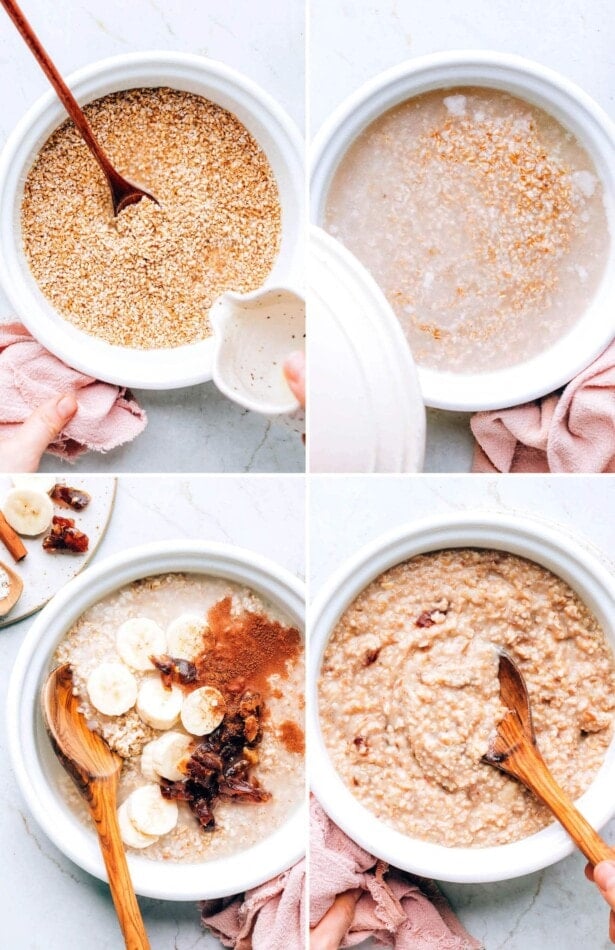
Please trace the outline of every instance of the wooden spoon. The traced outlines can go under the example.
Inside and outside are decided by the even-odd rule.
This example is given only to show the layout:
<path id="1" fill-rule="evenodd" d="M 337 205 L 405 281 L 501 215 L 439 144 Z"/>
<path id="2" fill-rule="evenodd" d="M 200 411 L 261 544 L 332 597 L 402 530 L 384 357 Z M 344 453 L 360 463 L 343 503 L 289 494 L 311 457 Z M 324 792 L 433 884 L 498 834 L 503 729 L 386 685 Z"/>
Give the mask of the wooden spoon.
<path id="1" fill-rule="evenodd" d="M 507 711 L 498 725 L 496 734 L 490 742 L 488 753 L 483 757 L 483 761 L 518 779 L 548 807 L 592 865 L 615 858 L 615 849 L 610 848 L 580 813 L 552 776 L 537 747 L 532 719 L 528 692 L 522 676 L 514 661 L 504 652 L 500 652 L 499 668 L 500 698 Z"/>
<path id="2" fill-rule="evenodd" d="M 114 213 L 115 217 L 127 206 L 138 202 L 145 197 L 158 204 L 154 196 L 148 192 L 134 185 L 121 176 L 113 166 L 98 142 L 81 108 L 34 32 L 17 3 L 12 0 L 0 0 L 2 5 L 43 70 L 105 176 L 111 192 Z"/>
<path id="3" fill-rule="evenodd" d="M 63 766 L 70 775 L 87 804 L 98 834 L 101 850 L 107 871 L 112 896 L 127 950 L 151 950 L 149 944 L 127 865 L 126 857 L 118 826 L 116 795 L 119 776 L 122 766 L 122 759 L 111 750 L 104 739 L 88 728 L 87 721 L 78 708 L 80 699 L 73 694 L 72 670 L 67 663 L 52 671 L 42 690 L 43 715 L 54 750 Z"/>
<path id="4" fill-rule="evenodd" d="M 0 560 L 0 571 L 4 572 L 8 578 L 8 590 L 5 596 L 0 598 L 0 618 L 4 618 L 13 608 L 21 596 L 23 589 L 23 582 L 20 576 L 10 567 L 5 563 Z"/>

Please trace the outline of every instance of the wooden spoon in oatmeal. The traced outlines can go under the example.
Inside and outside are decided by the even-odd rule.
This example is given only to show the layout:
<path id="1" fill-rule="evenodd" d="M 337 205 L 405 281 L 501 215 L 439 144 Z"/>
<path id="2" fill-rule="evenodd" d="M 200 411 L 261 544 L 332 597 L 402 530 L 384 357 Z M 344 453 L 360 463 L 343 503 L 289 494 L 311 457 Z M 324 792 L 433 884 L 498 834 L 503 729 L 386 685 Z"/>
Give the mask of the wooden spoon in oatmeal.
<path id="1" fill-rule="evenodd" d="M 552 776 L 537 747 L 528 692 L 521 672 L 508 654 L 500 650 L 498 675 L 500 686 L 500 698 L 507 711 L 498 724 L 489 744 L 488 752 L 483 757 L 483 761 L 518 779 L 548 807 L 592 865 L 604 860 L 615 860 L 615 849 L 611 849 L 586 820 Z"/>
<path id="2" fill-rule="evenodd" d="M 42 692 L 43 715 L 53 748 L 61 763 L 73 780 L 88 806 L 99 837 L 99 843 L 107 871 L 112 896 L 127 950 L 151 950 L 130 876 L 118 825 L 116 794 L 122 759 L 110 749 L 106 741 L 88 727 L 87 721 L 79 709 L 80 699 L 74 694 L 72 672 L 68 663 L 58 667 L 49 675 Z"/>
<path id="3" fill-rule="evenodd" d="M 156 198 L 150 193 L 126 180 L 113 166 L 97 140 L 81 108 L 39 40 L 17 3 L 12 0 L 0 0 L 2 5 L 28 46 L 50 82 L 69 115 L 104 174 L 110 188 L 114 214 L 116 216 L 129 205 L 137 203 L 144 197 L 158 204 Z"/>

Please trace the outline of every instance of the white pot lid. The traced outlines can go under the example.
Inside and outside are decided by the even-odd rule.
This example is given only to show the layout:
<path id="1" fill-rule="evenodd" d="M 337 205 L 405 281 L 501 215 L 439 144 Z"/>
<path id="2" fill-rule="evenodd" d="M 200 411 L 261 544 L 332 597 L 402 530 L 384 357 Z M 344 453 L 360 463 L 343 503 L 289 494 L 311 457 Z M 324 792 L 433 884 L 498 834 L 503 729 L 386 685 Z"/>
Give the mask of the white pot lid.
<path id="1" fill-rule="evenodd" d="M 380 289 L 367 271 L 349 251 L 320 228 L 311 227 L 308 289 L 310 390 L 309 395 L 309 448 L 310 470 L 314 472 L 415 472 L 422 470 L 425 447 L 425 410 L 414 361 L 398 321 Z"/>

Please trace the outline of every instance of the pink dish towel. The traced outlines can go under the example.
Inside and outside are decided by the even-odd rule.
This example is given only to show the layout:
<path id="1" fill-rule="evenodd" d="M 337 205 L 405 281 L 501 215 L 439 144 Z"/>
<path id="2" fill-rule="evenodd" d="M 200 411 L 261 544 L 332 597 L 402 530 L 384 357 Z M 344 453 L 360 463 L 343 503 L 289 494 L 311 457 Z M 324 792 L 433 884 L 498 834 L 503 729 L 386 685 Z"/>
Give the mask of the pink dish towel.
<path id="1" fill-rule="evenodd" d="M 363 891 L 357 903 L 353 922 L 342 943 L 342 947 L 355 946 L 370 937 L 379 945 L 393 947 L 397 950 L 479 950 L 483 946 L 467 933 L 434 882 L 413 876 L 393 868 L 369 854 L 347 837 L 328 817 L 314 799 L 311 806 L 310 853 L 310 926 L 315 926 L 330 908 L 336 896 L 357 887 Z"/>
<path id="2" fill-rule="evenodd" d="M 534 402 L 508 409 L 478 413 L 472 417 L 471 428 L 477 443 L 473 461 L 473 471 L 481 473 L 506 472 L 531 473 L 584 473 L 615 472 L 615 342 L 591 365 L 568 384 L 561 393 L 552 394 Z"/>
<path id="3" fill-rule="evenodd" d="M 10 436 L 34 409 L 49 398 L 62 393 L 74 393 L 78 403 L 78 411 L 47 452 L 72 461 L 88 450 L 106 452 L 132 440 L 143 431 L 147 422 L 146 415 L 128 391 L 117 386 L 95 380 L 67 366 L 37 343 L 20 323 L 0 325 L 0 436 Z"/>

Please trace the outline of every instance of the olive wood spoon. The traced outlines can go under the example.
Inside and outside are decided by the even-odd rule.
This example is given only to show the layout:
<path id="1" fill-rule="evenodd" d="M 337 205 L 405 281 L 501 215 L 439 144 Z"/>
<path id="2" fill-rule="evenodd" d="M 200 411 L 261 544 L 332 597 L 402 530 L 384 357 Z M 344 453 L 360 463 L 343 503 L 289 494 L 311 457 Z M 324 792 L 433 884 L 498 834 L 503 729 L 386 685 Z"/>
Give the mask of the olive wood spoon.
<path id="1" fill-rule="evenodd" d="M 55 669 L 49 676 L 42 690 L 43 714 L 50 739 L 55 752 L 64 768 L 70 775 L 87 804 L 98 834 L 100 846 L 107 872 L 112 896 L 127 950 L 151 950 L 144 926 L 127 865 L 126 857 L 118 826 L 116 794 L 122 760 L 98 734 L 89 729 L 85 718 L 79 710 L 79 698 L 74 695 L 72 671 L 67 663 Z"/>
<path id="2" fill-rule="evenodd" d="M 129 205 L 137 203 L 145 197 L 158 204 L 154 196 L 126 180 L 112 165 L 96 138 L 81 108 L 39 40 L 17 3 L 12 0 L 0 0 L 1 4 L 11 19 L 53 87 L 69 115 L 104 174 L 111 192 L 114 214 L 116 216 Z"/>
<path id="3" fill-rule="evenodd" d="M 610 848 L 577 809 L 552 776 L 537 747 L 528 693 L 523 677 L 513 660 L 504 652 L 500 652 L 498 676 L 500 684 L 500 698 L 507 711 L 498 725 L 483 761 L 518 779 L 548 807 L 592 865 L 615 858 L 615 849 Z"/>

